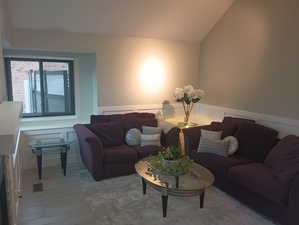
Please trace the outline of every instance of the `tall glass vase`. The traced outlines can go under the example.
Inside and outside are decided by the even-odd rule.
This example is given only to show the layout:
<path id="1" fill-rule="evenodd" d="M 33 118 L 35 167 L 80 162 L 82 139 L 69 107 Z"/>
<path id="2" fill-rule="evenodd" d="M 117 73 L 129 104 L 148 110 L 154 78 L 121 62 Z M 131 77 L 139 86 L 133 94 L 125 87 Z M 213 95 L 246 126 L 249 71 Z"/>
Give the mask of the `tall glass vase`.
<path id="1" fill-rule="evenodd" d="M 190 112 L 188 111 L 186 111 L 185 114 L 184 123 L 185 121 L 186 125 L 188 125 L 190 116 Z"/>

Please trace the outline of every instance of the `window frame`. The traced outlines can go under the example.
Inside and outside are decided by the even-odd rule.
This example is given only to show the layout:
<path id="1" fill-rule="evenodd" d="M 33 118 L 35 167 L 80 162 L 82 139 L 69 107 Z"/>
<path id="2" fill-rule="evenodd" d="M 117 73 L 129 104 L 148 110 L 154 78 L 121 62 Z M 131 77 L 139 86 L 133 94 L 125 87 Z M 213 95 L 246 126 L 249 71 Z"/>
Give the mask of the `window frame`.
<path id="1" fill-rule="evenodd" d="M 11 61 L 23 61 L 38 62 L 39 64 L 40 81 L 41 97 L 41 113 L 22 113 L 22 118 L 48 117 L 63 116 L 74 115 L 76 114 L 75 109 L 75 92 L 74 69 L 74 61 L 72 60 L 56 59 L 38 58 L 16 57 L 4 57 L 5 65 L 6 83 L 7 89 L 6 87 L 7 93 L 8 101 L 13 101 L 12 75 L 11 74 Z M 46 80 L 43 68 L 43 62 L 48 62 L 67 63 L 69 68 L 69 84 L 70 94 L 69 99 L 65 101 L 65 105 L 70 104 L 70 112 L 52 112 L 54 113 L 45 112 L 46 104 L 45 90 L 44 88 Z"/>

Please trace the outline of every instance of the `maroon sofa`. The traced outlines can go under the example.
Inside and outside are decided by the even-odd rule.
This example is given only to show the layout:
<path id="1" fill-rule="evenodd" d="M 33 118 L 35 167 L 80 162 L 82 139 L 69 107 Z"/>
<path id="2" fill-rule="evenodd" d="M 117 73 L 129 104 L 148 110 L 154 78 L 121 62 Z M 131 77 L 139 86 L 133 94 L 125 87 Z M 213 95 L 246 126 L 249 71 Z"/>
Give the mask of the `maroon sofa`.
<path id="1" fill-rule="evenodd" d="M 105 115 L 91 115 L 91 124 L 78 124 L 74 126 L 79 142 L 81 158 L 83 162 L 95 180 L 98 181 L 107 178 L 135 173 L 134 164 L 139 160 L 150 155 L 156 154 L 164 148 L 162 147 L 173 146 L 178 146 L 179 138 L 179 128 L 173 128 L 166 134 L 162 132 L 161 137 L 161 147 L 155 146 L 129 146 L 125 144 L 125 135 L 128 130 L 132 128 L 137 128 L 141 130 L 143 125 L 157 127 L 158 123 L 154 114 L 148 113 L 127 113 L 129 114 Z"/>
<path id="2" fill-rule="evenodd" d="M 270 128 L 254 123 L 256 121 L 237 118 L 225 117 L 223 122 L 213 122 L 209 125 L 186 129 L 184 130 L 185 146 L 188 155 L 196 161 L 210 170 L 215 176 L 215 186 L 228 193 L 266 216 L 283 225 L 299 225 L 299 137 L 292 135 L 287 136 L 280 140 L 277 137 L 278 132 Z M 201 133 L 201 129 L 216 131 L 223 131 L 223 137 L 230 136 L 235 136 L 239 142 L 239 149 L 233 156 L 225 157 L 210 153 L 198 153 L 197 149 Z"/>

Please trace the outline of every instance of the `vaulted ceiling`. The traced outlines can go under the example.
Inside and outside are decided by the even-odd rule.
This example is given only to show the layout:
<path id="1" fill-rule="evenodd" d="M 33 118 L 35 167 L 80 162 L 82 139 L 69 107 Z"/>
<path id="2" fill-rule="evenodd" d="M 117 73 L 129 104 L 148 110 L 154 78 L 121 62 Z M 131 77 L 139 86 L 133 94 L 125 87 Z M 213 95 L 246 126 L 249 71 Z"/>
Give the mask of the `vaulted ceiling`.
<path id="1" fill-rule="evenodd" d="M 179 40 L 183 40 L 193 42 L 197 42 L 201 41 L 228 9 L 235 0 L 10 0 L 10 10 L 12 14 L 12 23 L 15 29 L 29 29 L 62 31 L 97 34 L 103 35 L 136 36 L 140 37 Z"/>

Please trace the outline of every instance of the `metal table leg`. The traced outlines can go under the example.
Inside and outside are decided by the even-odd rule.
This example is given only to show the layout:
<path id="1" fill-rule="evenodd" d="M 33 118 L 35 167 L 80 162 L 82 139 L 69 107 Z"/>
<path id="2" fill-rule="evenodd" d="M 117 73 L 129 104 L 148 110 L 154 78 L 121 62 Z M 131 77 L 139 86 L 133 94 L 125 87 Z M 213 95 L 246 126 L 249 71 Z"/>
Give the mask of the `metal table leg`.
<path id="1" fill-rule="evenodd" d="M 146 183 L 144 179 L 145 178 L 142 178 L 142 182 L 143 192 L 144 196 L 146 193 Z"/>
<path id="2" fill-rule="evenodd" d="M 41 181 L 42 177 L 42 149 L 38 148 L 40 149 L 37 149 L 36 155 L 37 159 L 38 175 L 38 176 Z"/>
<path id="3" fill-rule="evenodd" d="M 204 189 L 200 195 L 200 208 L 203 208 L 204 206 L 204 201 L 205 191 Z"/>

